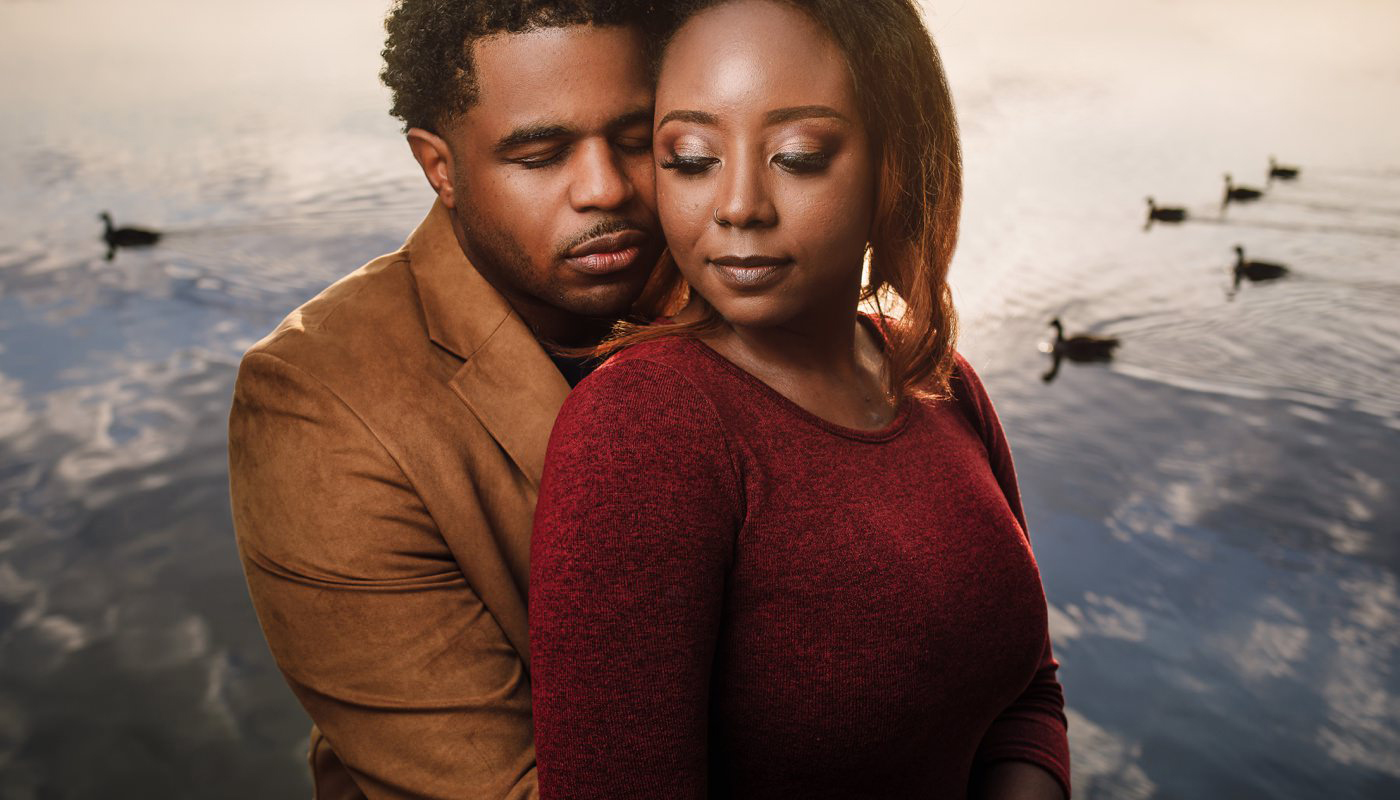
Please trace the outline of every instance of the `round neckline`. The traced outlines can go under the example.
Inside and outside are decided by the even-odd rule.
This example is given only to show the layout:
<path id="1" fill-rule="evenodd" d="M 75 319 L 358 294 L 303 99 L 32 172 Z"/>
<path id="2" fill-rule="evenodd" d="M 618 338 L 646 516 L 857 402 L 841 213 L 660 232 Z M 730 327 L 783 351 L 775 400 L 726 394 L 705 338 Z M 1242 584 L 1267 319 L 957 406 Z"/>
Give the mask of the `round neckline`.
<path id="1" fill-rule="evenodd" d="M 796 417 L 837 436 L 858 441 L 874 443 L 889 441 L 899 435 L 907 424 L 914 404 L 908 396 L 900 396 L 894 418 L 884 427 L 870 430 L 848 427 L 830 421 L 807 410 L 735 363 L 698 338 L 686 336 L 702 353 Z M 864 313 L 857 316 L 883 346 L 886 342 L 882 332 Z"/>

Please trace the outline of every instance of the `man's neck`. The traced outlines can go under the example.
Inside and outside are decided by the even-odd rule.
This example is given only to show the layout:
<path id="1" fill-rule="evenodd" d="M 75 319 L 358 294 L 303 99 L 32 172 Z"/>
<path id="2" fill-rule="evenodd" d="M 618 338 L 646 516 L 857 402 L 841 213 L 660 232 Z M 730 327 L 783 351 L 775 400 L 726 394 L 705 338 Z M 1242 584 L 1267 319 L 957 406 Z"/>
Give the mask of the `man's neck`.
<path id="1" fill-rule="evenodd" d="M 533 298 L 497 288 L 537 339 L 543 343 L 568 348 L 592 347 L 600 343 L 611 332 L 616 320 L 611 318 L 583 317 L 544 303 Z"/>

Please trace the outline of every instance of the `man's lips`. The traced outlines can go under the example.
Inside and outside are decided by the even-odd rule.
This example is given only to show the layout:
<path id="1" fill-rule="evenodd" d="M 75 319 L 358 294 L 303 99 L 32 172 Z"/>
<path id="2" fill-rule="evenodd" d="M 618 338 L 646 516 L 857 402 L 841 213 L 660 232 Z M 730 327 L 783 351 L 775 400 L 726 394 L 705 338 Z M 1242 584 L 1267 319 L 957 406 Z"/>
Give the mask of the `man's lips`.
<path id="1" fill-rule="evenodd" d="M 647 236 L 642 231 L 634 229 L 608 234 L 591 239 L 569 250 L 565 255 L 565 261 L 577 270 L 596 275 L 602 275 L 620 271 L 630 267 L 641 253 L 641 246 L 646 242 Z"/>

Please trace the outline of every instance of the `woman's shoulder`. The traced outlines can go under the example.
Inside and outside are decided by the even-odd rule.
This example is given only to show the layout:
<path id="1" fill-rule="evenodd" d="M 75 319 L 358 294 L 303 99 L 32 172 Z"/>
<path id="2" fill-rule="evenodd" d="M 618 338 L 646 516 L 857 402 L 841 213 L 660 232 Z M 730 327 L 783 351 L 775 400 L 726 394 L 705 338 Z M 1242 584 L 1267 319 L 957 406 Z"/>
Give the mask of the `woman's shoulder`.
<path id="1" fill-rule="evenodd" d="M 952 397 L 944 401 L 956 405 L 988 445 L 989 450 L 1000 447 L 999 443 L 1003 438 L 1000 422 L 996 409 L 980 376 L 968 359 L 956 350 L 952 353 L 953 365 L 950 387 Z"/>
<path id="2" fill-rule="evenodd" d="M 985 398 L 986 391 L 978 374 L 966 357 L 960 351 L 954 350 L 952 354 L 953 367 L 952 376 L 954 380 L 963 383 L 969 391 L 979 398 Z"/>
<path id="3" fill-rule="evenodd" d="M 641 361 L 667 365 L 690 366 L 703 357 L 696 346 L 699 342 L 691 336 L 683 334 L 672 334 L 648 339 L 625 347 L 613 355 L 600 367 L 598 371 L 619 365 Z"/>
<path id="4" fill-rule="evenodd" d="M 578 385 L 572 393 L 588 396 L 628 393 L 647 386 L 673 393 L 679 391 L 698 391 L 698 382 L 689 379 L 707 367 L 706 359 L 698 342 L 686 336 L 676 335 L 652 339 L 622 349 L 610 357 Z"/>
<path id="5" fill-rule="evenodd" d="M 630 346 L 613 355 L 573 389 L 560 412 L 560 424 L 568 425 L 605 419 L 615 428 L 665 427 L 676 433 L 689 429 L 698 433 L 710 431 L 715 426 L 716 409 L 704 387 L 712 383 L 706 376 L 711 367 L 700 344 L 684 336 L 667 336 Z"/>

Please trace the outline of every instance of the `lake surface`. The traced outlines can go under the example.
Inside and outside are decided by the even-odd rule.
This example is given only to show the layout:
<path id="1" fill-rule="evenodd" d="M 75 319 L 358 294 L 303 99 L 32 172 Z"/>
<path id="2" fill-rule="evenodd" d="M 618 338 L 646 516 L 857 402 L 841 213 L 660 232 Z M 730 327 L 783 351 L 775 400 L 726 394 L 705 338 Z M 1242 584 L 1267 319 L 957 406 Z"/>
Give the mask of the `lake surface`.
<path id="1" fill-rule="evenodd" d="M 987 383 L 1015 450 L 1068 703 L 1079 798 L 1400 798 L 1400 264 L 1400 59 L 1393 54 L 1400 4 L 1369 2 L 942 2 L 925 4 L 959 102 L 969 176 L 963 234 L 952 277 L 964 324 L 961 346 Z M 401 242 L 431 202 L 376 80 L 384 1 L 193 4 L 165 0 L 3 0 L 0 8 L 0 424 L 0 798 L 306 797 L 306 720 L 272 663 L 246 596 L 229 522 L 224 434 L 231 387 L 240 353 L 326 283 Z M 1071 331 L 1118 335 L 1124 343 L 1111 365 L 1066 364 L 1046 383 L 1048 320 L 1058 315 Z M 121 223 L 154 225 L 171 233 L 159 247 L 106 259 L 96 215 L 109 208 Z M 1261 202 L 1220 210 L 1223 172 L 1262 189 L 1270 153 L 1303 168 L 1298 182 L 1274 184 Z M 1234 245 L 1293 269 L 1285 280 L 1231 288 Z M 1143 229 L 1147 194 L 1191 212 L 1188 223 Z"/>

